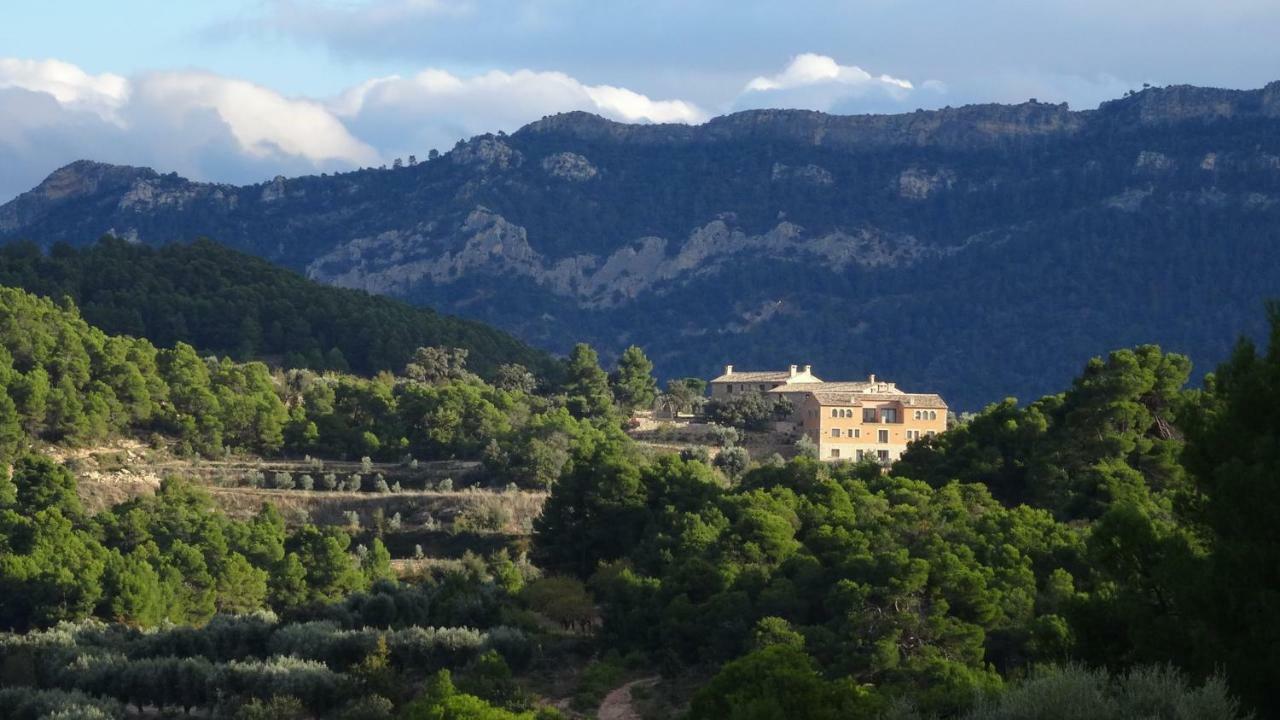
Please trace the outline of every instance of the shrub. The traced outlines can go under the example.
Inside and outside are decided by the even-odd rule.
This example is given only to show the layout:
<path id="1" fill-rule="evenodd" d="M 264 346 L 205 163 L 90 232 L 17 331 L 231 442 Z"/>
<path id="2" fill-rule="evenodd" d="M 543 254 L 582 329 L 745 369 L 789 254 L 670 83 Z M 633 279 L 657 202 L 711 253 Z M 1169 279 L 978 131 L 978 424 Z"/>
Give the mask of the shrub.
<path id="1" fill-rule="evenodd" d="M 695 461 L 707 464 L 711 463 L 710 454 L 708 448 L 701 446 L 695 446 L 697 447 L 685 448 L 680 451 L 680 455 L 681 459 L 687 462 Z"/>
<path id="2" fill-rule="evenodd" d="M 234 716 L 236 720 L 303 720 L 309 716 L 306 709 L 297 698 L 286 696 L 274 696 L 265 701 L 255 698 L 240 707 Z"/>
<path id="3" fill-rule="evenodd" d="M 795 443 L 798 456 L 813 459 L 819 459 L 819 447 L 806 432 L 800 436 Z"/>
<path id="4" fill-rule="evenodd" d="M 708 429 L 708 434 L 714 443 L 719 446 L 727 448 L 735 446 L 741 439 L 741 434 L 736 428 L 727 426 L 717 425 L 713 425 Z"/>
<path id="5" fill-rule="evenodd" d="M 1246 716 L 1220 679 L 1214 678 L 1197 688 L 1191 686 L 1179 671 L 1169 666 L 1136 667 L 1113 681 L 1103 670 L 1093 670 L 1077 665 L 1040 667 L 1027 680 L 1016 685 L 1003 694 L 982 704 L 965 716 L 965 720 L 1127 720 L 1131 718 L 1148 718 L 1152 720 L 1180 720 L 1187 717 L 1202 720 L 1237 720 Z"/>
<path id="6" fill-rule="evenodd" d="M 723 470 L 730 479 L 735 479 L 745 472 L 750 463 L 750 457 L 748 451 L 741 447 L 729 447 L 721 451 L 716 457 L 714 462 L 715 466 Z"/>

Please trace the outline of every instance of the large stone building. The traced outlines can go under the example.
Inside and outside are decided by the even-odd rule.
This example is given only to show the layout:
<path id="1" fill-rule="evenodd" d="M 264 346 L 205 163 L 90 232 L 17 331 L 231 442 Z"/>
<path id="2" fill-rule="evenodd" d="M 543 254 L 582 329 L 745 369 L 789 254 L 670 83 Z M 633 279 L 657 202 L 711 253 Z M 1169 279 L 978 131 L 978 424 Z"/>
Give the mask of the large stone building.
<path id="1" fill-rule="evenodd" d="M 897 460 L 910 442 L 945 431 L 947 422 L 947 405 L 938 394 L 907 393 L 871 374 L 866 381 L 842 382 L 825 382 L 813 375 L 810 366 L 805 365 L 801 371 L 794 364 L 789 371 L 755 372 L 736 372 L 728 365 L 724 374 L 711 381 L 712 399 L 722 399 L 746 392 L 753 392 L 783 396 L 791 402 L 793 412 L 787 423 L 797 432 L 808 435 L 818 448 L 820 458 L 828 461 L 873 459 L 886 464 Z"/>

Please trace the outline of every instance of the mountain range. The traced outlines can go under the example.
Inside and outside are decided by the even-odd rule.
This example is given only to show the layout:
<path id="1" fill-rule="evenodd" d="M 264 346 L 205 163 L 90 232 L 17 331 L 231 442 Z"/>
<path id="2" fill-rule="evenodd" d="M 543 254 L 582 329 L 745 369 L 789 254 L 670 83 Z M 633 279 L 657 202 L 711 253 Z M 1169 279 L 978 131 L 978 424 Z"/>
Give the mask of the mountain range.
<path id="1" fill-rule="evenodd" d="M 151 246 L 207 237 L 333 285 L 388 295 L 495 325 L 548 350 L 563 352 L 580 339 L 596 345 L 608 359 L 633 342 L 646 348 L 662 376 L 713 375 L 722 364 L 755 369 L 808 363 L 825 379 L 848 379 L 874 372 L 909 390 L 940 392 L 957 409 L 972 409 L 1010 394 L 1029 399 L 1064 385 L 1089 357 L 1115 347 L 1151 342 L 1190 355 L 1201 373 L 1226 358 L 1240 328 L 1262 335 L 1264 299 L 1280 294 L 1280 87 L 1280 82 L 1248 91 L 1178 86 L 1145 89 L 1084 112 L 1033 100 L 1017 105 L 979 105 L 894 115 L 840 116 L 793 110 L 743 111 L 698 125 L 627 125 L 579 112 L 546 117 L 511 134 L 488 134 L 459 142 L 451 151 L 380 168 L 238 186 L 197 182 L 152 170 L 79 161 L 56 171 L 37 187 L 0 207 L 0 241 L 28 239 L 44 247 L 91 244 L 105 233 Z"/>

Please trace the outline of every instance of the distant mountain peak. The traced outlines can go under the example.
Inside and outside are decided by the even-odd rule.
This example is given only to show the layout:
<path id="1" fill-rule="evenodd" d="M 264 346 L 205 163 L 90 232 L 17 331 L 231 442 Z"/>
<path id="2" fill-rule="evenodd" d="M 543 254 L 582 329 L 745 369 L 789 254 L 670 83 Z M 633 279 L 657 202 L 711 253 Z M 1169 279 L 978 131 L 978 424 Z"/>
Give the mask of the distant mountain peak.
<path id="1" fill-rule="evenodd" d="M 103 185 L 117 186 L 130 184 L 140 178 L 159 177 L 158 173 L 151 168 L 109 164 L 85 159 L 81 159 L 68 164 L 54 171 L 31 192 L 47 200 L 53 201 L 93 194 Z"/>
<path id="2" fill-rule="evenodd" d="M 0 232 L 8 232 L 20 229 L 46 213 L 52 208 L 71 201 L 104 193 L 123 193 L 139 179 L 160 177 L 158 173 L 150 168 L 116 165 L 81 159 L 55 170 L 33 189 L 0 206 Z"/>

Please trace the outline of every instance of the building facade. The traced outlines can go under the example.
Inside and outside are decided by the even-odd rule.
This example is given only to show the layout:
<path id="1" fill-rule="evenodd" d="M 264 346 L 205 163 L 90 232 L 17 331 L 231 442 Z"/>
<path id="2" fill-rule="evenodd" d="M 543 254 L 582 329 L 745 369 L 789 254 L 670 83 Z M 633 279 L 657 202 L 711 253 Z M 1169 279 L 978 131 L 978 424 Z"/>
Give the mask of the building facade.
<path id="1" fill-rule="evenodd" d="M 886 464 L 897 460 L 911 442 L 945 431 L 947 422 L 947 406 L 938 395 L 910 393 L 898 391 L 889 392 L 817 387 L 793 397 L 792 403 L 796 410 L 793 420 L 798 431 L 808 436 L 817 445 L 820 459 L 832 461 L 872 459 Z M 823 385 L 841 386 L 847 383 L 824 383 Z"/>

